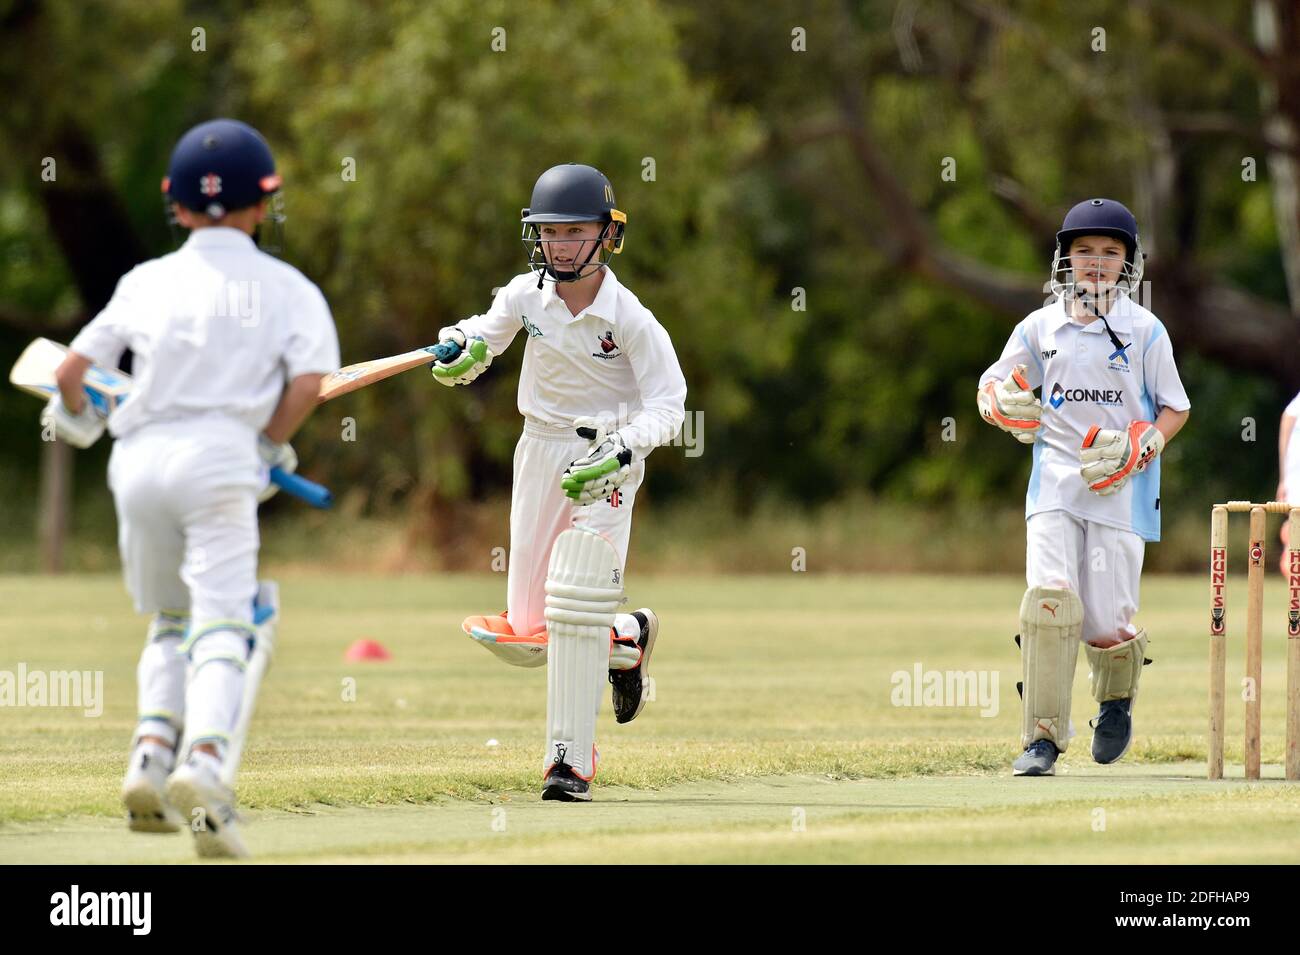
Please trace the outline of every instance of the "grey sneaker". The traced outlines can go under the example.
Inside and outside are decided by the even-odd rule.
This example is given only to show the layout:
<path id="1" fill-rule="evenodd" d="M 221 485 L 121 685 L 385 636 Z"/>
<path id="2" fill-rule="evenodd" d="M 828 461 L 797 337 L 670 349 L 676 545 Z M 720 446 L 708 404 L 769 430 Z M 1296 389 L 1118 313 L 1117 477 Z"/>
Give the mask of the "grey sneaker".
<path id="1" fill-rule="evenodd" d="M 1100 764 L 1110 764 L 1120 759 L 1128 750 L 1132 741 L 1132 699 L 1122 699 L 1102 702 L 1098 716 L 1089 722 L 1093 729 L 1092 746 L 1092 754 L 1095 761 Z"/>
<path id="2" fill-rule="evenodd" d="M 1057 748 L 1050 740 L 1042 739 L 1033 741 L 1022 755 L 1013 762 L 1014 776 L 1047 776 L 1054 775 L 1054 764 L 1059 754 Z"/>

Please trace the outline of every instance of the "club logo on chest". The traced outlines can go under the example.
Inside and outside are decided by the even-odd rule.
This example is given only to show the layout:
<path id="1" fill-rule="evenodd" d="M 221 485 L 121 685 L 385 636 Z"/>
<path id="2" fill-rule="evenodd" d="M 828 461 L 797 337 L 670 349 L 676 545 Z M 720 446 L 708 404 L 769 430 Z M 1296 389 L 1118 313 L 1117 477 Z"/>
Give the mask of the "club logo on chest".
<path id="1" fill-rule="evenodd" d="M 615 342 L 612 331 L 606 331 L 598 340 L 601 351 L 592 353 L 592 357 L 607 360 L 613 359 L 621 356 L 621 352 L 617 343 Z"/>

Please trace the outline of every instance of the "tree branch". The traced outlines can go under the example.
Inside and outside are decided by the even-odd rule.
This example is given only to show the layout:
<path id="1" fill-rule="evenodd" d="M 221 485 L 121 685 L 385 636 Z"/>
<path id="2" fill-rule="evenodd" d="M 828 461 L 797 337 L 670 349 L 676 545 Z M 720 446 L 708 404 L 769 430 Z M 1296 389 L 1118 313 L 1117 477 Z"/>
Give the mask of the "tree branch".
<path id="1" fill-rule="evenodd" d="M 901 267 L 919 277 L 964 294 L 1005 315 L 1020 318 L 1043 305 L 1047 297 L 1044 278 L 997 268 L 952 249 L 935 236 L 874 138 L 866 122 L 861 93 L 850 86 L 840 93 L 843 129 L 872 196 L 881 207 L 891 229 L 871 233 L 872 241 Z M 1245 370 L 1267 375 L 1291 388 L 1300 388 L 1300 335 L 1286 308 L 1222 284 L 1205 284 L 1203 279 L 1152 267 L 1152 287 L 1161 290 L 1165 320 L 1181 347 Z"/>
<path id="2" fill-rule="evenodd" d="M 1242 62 L 1261 78 L 1271 73 L 1276 67 L 1275 61 L 1252 44 L 1240 38 L 1222 23 L 1206 17 L 1189 8 L 1178 0 L 1157 4 L 1147 0 L 1137 0 L 1137 5 L 1144 9 L 1153 20 L 1158 18 L 1184 38 L 1202 44 L 1231 58 Z"/>

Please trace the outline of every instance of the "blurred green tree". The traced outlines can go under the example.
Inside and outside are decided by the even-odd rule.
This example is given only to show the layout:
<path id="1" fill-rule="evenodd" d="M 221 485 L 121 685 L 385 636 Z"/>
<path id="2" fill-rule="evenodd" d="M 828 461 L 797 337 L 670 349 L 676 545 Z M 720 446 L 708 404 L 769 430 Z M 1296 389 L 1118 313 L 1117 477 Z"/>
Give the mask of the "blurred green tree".
<path id="1" fill-rule="evenodd" d="M 1295 201 L 1286 199 L 1300 125 L 1300 21 L 1294 0 L 1101 3 L 1082 8 L 975 0 L 806 2 L 541 0 L 526 6 L 493 0 L 357 5 L 343 0 L 57 4 L 16 0 L 0 9 L 0 76 L 13 93 L 0 120 L 0 323 L 0 362 L 36 333 L 67 339 L 107 297 L 118 274 L 169 245 L 156 190 L 171 144 L 186 126 L 214 115 L 239 115 L 267 133 L 287 180 L 290 259 L 326 289 L 340 327 L 345 363 L 428 344 L 441 326 L 486 307 L 493 290 L 525 267 L 517 219 L 538 173 L 558 161 L 589 161 L 610 175 L 631 225 L 617 270 L 672 333 L 690 383 L 689 410 L 702 415 L 710 485 L 731 488 L 742 515 L 764 494 L 812 504 L 860 490 L 926 505 L 1007 503 L 1028 462 L 980 429 L 972 398 L 976 376 L 996 355 L 1017 319 L 1042 303 L 1053 234 L 1065 209 L 1087 194 L 1125 199 L 1141 220 L 1156 311 L 1169 327 L 1197 413 L 1170 453 L 1166 496 L 1265 496 L 1274 478 L 1273 430 L 1283 402 L 1300 384 L 1294 301 L 1284 263 L 1295 260 Z M 324 407 L 299 442 L 306 468 L 372 510 L 411 506 L 419 536 L 457 500 L 500 493 L 509 484 L 520 340 L 478 384 L 449 394 L 414 372 Z M 30 487 L 35 408 L 8 391 L 0 405 L 1 473 L 14 487 Z M 682 496 L 690 463 L 675 449 L 657 453 L 648 488 L 651 498 Z M 46 156 L 58 161 L 58 179 L 41 179 Z M 1256 440 L 1232 455 L 1251 421 Z M 102 450 L 79 466 L 102 469 Z"/>

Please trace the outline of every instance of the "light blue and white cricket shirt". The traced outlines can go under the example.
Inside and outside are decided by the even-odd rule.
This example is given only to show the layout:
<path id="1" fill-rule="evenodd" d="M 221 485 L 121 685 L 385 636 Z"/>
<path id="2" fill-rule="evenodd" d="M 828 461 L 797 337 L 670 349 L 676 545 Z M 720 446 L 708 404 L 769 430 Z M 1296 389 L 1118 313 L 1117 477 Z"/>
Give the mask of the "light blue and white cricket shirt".
<path id="1" fill-rule="evenodd" d="M 1059 299 L 1030 314 L 1014 329 L 1000 358 L 981 375 L 980 383 L 1008 378 L 1016 364 L 1026 364 L 1030 386 L 1039 390 L 1043 406 L 1042 427 L 1033 447 L 1033 466 L 1026 499 L 1026 516 L 1060 509 L 1078 518 L 1138 533 L 1147 542 L 1160 540 L 1160 458 L 1113 495 L 1102 497 L 1090 491 L 1080 474 L 1079 450 L 1091 426 L 1119 430 L 1138 420 L 1153 421 L 1163 408 L 1186 411 L 1191 407 L 1177 370 L 1169 336 L 1157 316 L 1122 294 L 1105 316 L 1122 347 L 1116 350 L 1099 318 L 1084 324 L 1070 317 Z"/>

